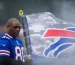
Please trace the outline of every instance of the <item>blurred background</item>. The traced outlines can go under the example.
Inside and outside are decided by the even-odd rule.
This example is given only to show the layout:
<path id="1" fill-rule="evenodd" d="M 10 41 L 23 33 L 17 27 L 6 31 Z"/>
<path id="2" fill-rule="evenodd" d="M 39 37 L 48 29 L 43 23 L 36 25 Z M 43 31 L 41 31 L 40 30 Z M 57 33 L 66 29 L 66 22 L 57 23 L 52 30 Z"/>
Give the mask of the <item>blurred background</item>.
<path id="1" fill-rule="evenodd" d="M 71 23 L 71 21 L 74 22 L 75 20 L 75 0 L 0 0 L 0 25 L 4 24 L 6 20 L 7 21 L 9 18 L 13 17 L 17 17 L 18 19 L 18 12 L 21 8 L 23 10 L 25 15 L 31 14 L 34 13 L 46 12 L 50 12 L 58 18 L 64 20 L 68 22 L 70 21 Z"/>

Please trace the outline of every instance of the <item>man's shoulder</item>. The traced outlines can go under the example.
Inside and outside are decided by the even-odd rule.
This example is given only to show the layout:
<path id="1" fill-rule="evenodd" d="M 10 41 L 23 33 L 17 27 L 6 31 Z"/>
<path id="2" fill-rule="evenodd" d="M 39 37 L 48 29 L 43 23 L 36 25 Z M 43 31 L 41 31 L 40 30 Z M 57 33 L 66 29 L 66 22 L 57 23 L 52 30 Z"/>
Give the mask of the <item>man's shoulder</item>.
<path id="1" fill-rule="evenodd" d="M 0 41 L 0 45 L 1 43 L 5 43 L 9 42 L 9 40 L 5 38 L 2 38 L 1 36 Z"/>
<path id="2" fill-rule="evenodd" d="M 0 47 L 9 47 L 10 45 L 9 39 L 11 39 L 9 37 L 4 34 L 0 37 Z"/>
<path id="3" fill-rule="evenodd" d="M 0 38 L 0 43 L 9 43 L 10 37 L 5 34 L 3 34 Z"/>
<path id="4" fill-rule="evenodd" d="M 11 38 L 8 34 L 4 33 L 0 38 L 1 39 L 11 39 Z"/>

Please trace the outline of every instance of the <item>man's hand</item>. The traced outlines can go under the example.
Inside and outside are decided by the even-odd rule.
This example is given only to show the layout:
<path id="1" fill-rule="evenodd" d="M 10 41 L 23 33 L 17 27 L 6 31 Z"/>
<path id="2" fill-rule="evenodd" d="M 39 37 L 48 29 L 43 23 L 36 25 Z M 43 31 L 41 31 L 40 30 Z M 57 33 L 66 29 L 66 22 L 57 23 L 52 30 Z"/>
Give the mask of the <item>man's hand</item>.
<path id="1" fill-rule="evenodd" d="M 28 65 L 32 65 L 33 61 L 30 55 L 27 55 L 25 59 L 25 64 Z"/>

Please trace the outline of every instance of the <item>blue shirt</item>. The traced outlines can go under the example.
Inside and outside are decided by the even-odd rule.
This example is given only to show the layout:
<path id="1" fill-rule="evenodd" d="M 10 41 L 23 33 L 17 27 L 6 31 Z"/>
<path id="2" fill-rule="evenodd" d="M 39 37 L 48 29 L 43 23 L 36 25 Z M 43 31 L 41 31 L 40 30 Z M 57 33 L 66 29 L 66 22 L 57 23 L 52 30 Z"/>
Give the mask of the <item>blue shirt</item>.
<path id="1" fill-rule="evenodd" d="M 24 47 L 22 41 L 17 38 L 14 38 L 9 35 L 6 33 L 5 34 L 4 33 L 2 37 L 1 35 L 0 42 L 0 56 L 9 56 L 11 58 L 18 60 L 23 60 L 24 62 L 25 55 L 24 51 Z"/>

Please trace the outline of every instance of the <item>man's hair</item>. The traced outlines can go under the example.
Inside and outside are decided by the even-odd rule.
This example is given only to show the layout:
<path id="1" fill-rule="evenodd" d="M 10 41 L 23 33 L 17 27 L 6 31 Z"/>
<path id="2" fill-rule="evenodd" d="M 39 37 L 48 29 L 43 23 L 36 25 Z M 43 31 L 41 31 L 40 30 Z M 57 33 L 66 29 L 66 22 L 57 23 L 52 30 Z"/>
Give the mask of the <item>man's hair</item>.
<path id="1" fill-rule="evenodd" d="M 18 19 L 16 18 L 10 18 L 7 22 L 6 26 L 8 26 L 12 25 L 12 22 L 15 22 L 13 21 L 18 22 L 20 23 Z"/>

